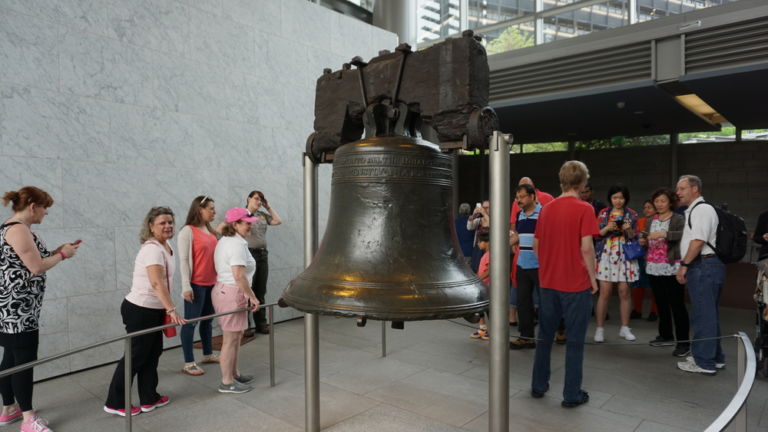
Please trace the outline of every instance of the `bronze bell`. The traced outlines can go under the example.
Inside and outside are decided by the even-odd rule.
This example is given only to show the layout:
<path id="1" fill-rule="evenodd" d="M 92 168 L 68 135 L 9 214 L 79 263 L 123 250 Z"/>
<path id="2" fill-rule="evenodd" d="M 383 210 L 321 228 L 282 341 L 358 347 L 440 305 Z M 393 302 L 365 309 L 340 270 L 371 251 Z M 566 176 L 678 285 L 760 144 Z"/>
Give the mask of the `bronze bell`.
<path id="1" fill-rule="evenodd" d="M 322 242 L 309 267 L 289 283 L 281 298 L 289 305 L 305 312 L 397 321 L 465 317 L 488 309 L 487 288 L 464 262 L 460 252 L 453 219 L 452 187 L 453 181 L 451 157 L 441 153 L 437 146 L 425 140 L 404 136 L 378 136 L 343 145 L 334 154 L 330 211 L 327 227 Z"/>

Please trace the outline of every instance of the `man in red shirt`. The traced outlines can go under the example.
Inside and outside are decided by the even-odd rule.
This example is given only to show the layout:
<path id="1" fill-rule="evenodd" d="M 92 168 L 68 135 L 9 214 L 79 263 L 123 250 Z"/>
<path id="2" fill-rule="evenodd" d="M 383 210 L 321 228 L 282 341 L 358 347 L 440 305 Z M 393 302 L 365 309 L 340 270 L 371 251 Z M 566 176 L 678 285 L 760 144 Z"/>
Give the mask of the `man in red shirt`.
<path id="1" fill-rule="evenodd" d="M 534 240 L 534 250 L 538 256 L 540 285 L 539 331 L 533 371 L 531 395 L 535 398 L 543 397 L 549 388 L 551 350 L 556 329 L 563 318 L 568 335 L 565 361 L 565 378 L 562 407 L 576 407 L 589 401 L 589 395 L 581 388 L 585 337 L 592 310 L 592 295 L 598 291 L 595 275 L 595 257 L 593 237 L 598 234 L 598 226 L 593 207 L 579 198 L 579 192 L 590 177 L 586 165 L 579 161 L 566 161 L 559 172 L 562 195 L 542 208 L 537 225 Z"/>

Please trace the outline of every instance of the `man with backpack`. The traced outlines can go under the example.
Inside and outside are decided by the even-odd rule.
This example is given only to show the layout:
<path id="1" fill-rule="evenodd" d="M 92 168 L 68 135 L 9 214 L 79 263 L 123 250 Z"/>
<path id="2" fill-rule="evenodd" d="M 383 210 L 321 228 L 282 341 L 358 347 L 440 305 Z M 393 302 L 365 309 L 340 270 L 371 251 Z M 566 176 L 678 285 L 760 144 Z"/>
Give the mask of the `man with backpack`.
<path id="1" fill-rule="evenodd" d="M 715 246 L 718 242 L 718 226 L 720 221 L 715 207 L 705 202 L 701 194 L 702 184 L 700 177 L 692 175 L 684 175 L 678 180 L 676 192 L 682 205 L 688 206 L 685 212 L 686 221 L 680 245 L 681 251 L 681 265 L 676 276 L 679 283 L 683 284 L 687 283 L 691 304 L 691 324 L 694 339 L 718 338 L 721 334 L 718 304 L 725 278 L 725 264 L 718 256 Z M 683 371 L 708 375 L 715 375 L 717 370 L 725 367 L 725 360 L 719 338 L 691 343 L 691 354 L 685 362 L 677 362 L 677 367 Z"/>

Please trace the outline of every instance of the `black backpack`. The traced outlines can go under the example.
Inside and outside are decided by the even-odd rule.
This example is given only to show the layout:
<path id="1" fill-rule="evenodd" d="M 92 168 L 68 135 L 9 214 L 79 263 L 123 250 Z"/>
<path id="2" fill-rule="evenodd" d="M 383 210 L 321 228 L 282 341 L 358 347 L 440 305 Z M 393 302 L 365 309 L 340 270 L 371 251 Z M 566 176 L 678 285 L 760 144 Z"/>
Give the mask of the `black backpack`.
<path id="1" fill-rule="evenodd" d="M 716 235 L 716 244 L 712 246 L 709 242 L 705 243 L 714 250 L 722 262 L 727 263 L 732 263 L 740 261 L 746 253 L 747 245 L 747 231 L 744 219 L 739 216 L 734 214 L 727 210 L 727 205 L 718 206 L 703 201 L 696 204 L 691 210 L 691 214 L 695 208 L 701 204 L 710 204 L 715 210 L 718 217 L 718 223 Z M 689 228 L 693 228 L 689 216 L 688 224 Z"/>

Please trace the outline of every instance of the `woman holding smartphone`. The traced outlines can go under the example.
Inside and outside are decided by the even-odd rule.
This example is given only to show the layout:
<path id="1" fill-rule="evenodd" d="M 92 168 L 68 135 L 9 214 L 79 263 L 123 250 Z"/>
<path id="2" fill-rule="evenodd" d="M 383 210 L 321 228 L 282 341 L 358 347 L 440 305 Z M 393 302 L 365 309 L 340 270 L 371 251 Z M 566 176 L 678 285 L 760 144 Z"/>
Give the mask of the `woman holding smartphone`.
<path id="1" fill-rule="evenodd" d="M 632 308 L 629 284 L 638 280 L 639 276 L 639 266 L 637 260 L 629 260 L 625 257 L 624 246 L 627 242 L 635 237 L 635 230 L 638 214 L 627 206 L 630 197 L 628 188 L 618 183 L 609 189 L 608 196 L 611 206 L 602 210 L 598 216 L 600 239 L 595 249 L 598 255 L 597 278 L 600 290 L 595 313 L 597 325 L 594 337 L 594 342 L 605 342 L 604 325 L 608 302 L 611 296 L 614 284 L 618 285 L 620 304 L 621 325 L 618 336 L 633 342 L 636 338 L 629 327 L 630 313 Z"/>
<path id="2" fill-rule="evenodd" d="M 0 226 L 0 344 L 3 348 L 3 357 L 0 370 L 5 370 L 37 359 L 39 340 L 40 315 L 43 297 L 46 289 L 46 272 L 63 261 L 72 257 L 76 254 L 80 241 L 64 244 L 52 251 L 48 250 L 42 240 L 31 229 L 32 225 L 42 223 L 54 201 L 48 193 L 34 186 L 27 186 L 15 191 L 6 192 L 3 196 L 3 206 L 12 203 L 13 215 Z M 46 422 L 36 414 L 32 407 L 33 384 L 33 368 L 0 379 L 0 390 L 3 400 L 3 407 L 0 416 L 0 425 L 6 425 L 22 419 L 21 432 L 51 432 Z"/>

